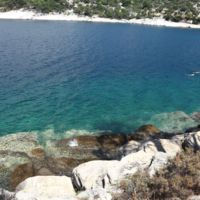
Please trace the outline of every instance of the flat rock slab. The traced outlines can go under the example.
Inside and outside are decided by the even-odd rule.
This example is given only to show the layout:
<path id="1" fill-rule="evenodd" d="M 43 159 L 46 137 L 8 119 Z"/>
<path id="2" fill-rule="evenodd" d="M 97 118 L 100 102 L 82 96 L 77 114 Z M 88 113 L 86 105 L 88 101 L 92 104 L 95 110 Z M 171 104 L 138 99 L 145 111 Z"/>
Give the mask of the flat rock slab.
<path id="1" fill-rule="evenodd" d="M 53 200 L 60 199 L 58 200 L 75 199 L 76 192 L 75 194 L 75 192 L 70 178 L 65 176 L 38 176 L 30 178 L 27 179 L 23 182 L 18 185 L 16 189 L 16 200 L 30 200 L 34 199 L 41 200 L 47 200 L 51 199 Z"/>

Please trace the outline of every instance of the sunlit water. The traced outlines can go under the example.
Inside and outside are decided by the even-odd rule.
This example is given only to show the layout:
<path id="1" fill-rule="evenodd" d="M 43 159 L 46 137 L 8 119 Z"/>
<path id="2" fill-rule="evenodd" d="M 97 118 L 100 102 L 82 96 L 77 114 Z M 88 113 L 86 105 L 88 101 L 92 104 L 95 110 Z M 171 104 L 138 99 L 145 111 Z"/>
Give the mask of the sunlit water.
<path id="1" fill-rule="evenodd" d="M 97 130 L 130 131 L 147 122 L 156 114 L 181 110 L 187 113 L 191 113 L 200 109 L 200 72 L 200 35 L 200 30 L 161 28 L 155 27 L 120 24 L 88 23 L 82 22 L 56 22 L 12 21 L 0 21 L 0 135 L 22 131 L 43 131 L 50 128 L 57 134 L 73 129 L 80 130 Z"/>

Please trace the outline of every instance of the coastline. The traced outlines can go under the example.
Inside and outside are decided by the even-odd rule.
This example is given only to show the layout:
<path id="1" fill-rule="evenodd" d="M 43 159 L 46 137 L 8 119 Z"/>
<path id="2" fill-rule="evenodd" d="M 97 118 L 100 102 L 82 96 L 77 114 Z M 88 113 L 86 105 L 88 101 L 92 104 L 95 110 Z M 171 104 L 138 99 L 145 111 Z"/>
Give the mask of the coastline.
<path id="1" fill-rule="evenodd" d="M 27 10 L 19 9 L 20 10 L 15 10 L 4 12 L 0 12 L 0 19 L 4 19 L 23 20 L 31 20 L 52 21 L 75 21 L 92 22 L 113 23 L 134 24 L 144 25 L 157 26 L 168 27 L 181 28 L 185 28 L 200 29 L 200 24 L 196 25 L 188 23 L 182 22 L 175 22 L 167 21 L 161 18 L 157 18 L 149 19 L 148 18 L 144 19 L 134 19 L 128 20 L 124 19 L 120 20 L 116 19 L 102 18 L 95 16 L 91 17 L 85 16 L 79 16 L 73 13 L 64 13 L 60 14 L 56 13 L 45 14 Z"/>

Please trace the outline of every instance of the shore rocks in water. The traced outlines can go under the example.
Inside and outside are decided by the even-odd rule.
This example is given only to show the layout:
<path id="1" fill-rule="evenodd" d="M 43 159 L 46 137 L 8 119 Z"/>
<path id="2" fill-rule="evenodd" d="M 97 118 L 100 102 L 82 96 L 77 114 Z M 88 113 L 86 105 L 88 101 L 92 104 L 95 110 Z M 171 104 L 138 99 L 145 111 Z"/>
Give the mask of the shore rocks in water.
<path id="1" fill-rule="evenodd" d="M 158 128 L 151 124 L 146 124 L 148 125 L 144 125 L 138 128 L 134 133 L 134 134 L 131 135 L 131 139 L 138 141 L 151 139 L 154 138 L 159 138 L 161 134 L 161 132 Z"/>
<path id="2" fill-rule="evenodd" d="M 131 135 L 110 135 L 88 136 L 79 136 L 75 138 L 52 141 L 47 144 L 46 149 L 39 145 L 37 142 L 29 148 L 25 150 L 21 147 L 16 148 L 19 152 L 12 151 L 8 145 L 5 149 L 0 151 L 0 158 L 7 162 L 1 162 L 6 165 L 0 167 L 0 174 L 5 180 L 9 180 L 13 190 L 16 186 L 15 198 L 12 198 L 13 193 L 2 192 L 2 194 L 11 194 L 10 200 L 33 200 L 31 199 L 45 200 L 50 199 L 55 200 L 57 199 L 62 200 L 66 199 L 70 200 L 85 199 L 112 200 L 111 192 L 117 191 L 119 182 L 133 175 L 139 171 L 147 171 L 151 177 L 161 168 L 165 166 L 171 158 L 175 157 L 177 153 L 181 151 L 182 147 L 187 148 L 192 148 L 199 151 L 200 141 L 200 132 L 195 132 L 172 136 L 168 139 L 159 136 L 160 131 L 151 125 L 146 125 L 139 129 L 137 133 L 141 132 L 142 136 L 135 141 Z M 71 178 L 64 176 L 55 176 L 54 175 L 71 174 Z M 75 194 L 75 189 L 81 193 Z M 6 169 L 9 165 L 10 169 Z M 22 144 L 25 144 L 24 139 Z M 11 166 L 14 162 L 14 167 Z M 143 134 L 146 130 L 147 133 Z M 34 176 L 30 178 L 27 177 Z"/>
<path id="3" fill-rule="evenodd" d="M 0 186 L 6 189 L 13 190 L 21 182 L 27 178 L 32 176 L 43 175 L 66 175 L 71 176 L 73 168 L 74 168 L 80 164 L 93 160 L 97 160 L 101 159 L 105 160 L 116 159 L 120 158 L 121 155 L 118 149 L 127 142 L 127 136 L 123 135 L 110 135 L 88 136 L 79 136 L 75 138 L 69 139 L 63 139 L 55 141 L 49 141 L 46 146 L 46 149 L 39 145 L 37 134 L 31 133 L 19 133 L 0 138 Z"/>
<path id="4" fill-rule="evenodd" d="M 31 200 L 35 199 L 40 200 L 57 200 L 55 199 L 64 200 L 76 200 L 75 196 L 76 194 L 75 192 L 70 178 L 65 176 L 37 176 L 35 177 L 29 178 L 27 179 L 23 182 L 18 185 L 16 189 L 16 194 L 15 196 L 16 200 Z"/>
<path id="5" fill-rule="evenodd" d="M 79 136 L 74 138 L 66 139 L 62 139 L 54 142 L 47 145 L 47 149 L 48 155 L 52 156 L 61 157 L 65 157 L 77 159 L 88 159 L 92 160 L 97 159 L 113 159 L 117 157 L 118 153 L 117 149 L 127 142 L 127 136 L 125 135 L 110 134 L 110 135 L 104 134 L 106 135 L 94 136 Z"/>
<path id="6" fill-rule="evenodd" d="M 17 168 L 17 166 L 26 164 L 31 162 L 30 156 L 32 150 L 40 146 L 37 141 L 37 134 L 31 133 L 20 133 L 16 134 L 13 134 L 1 137 L 0 138 L 0 187 L 2 187 L 6 189 L 14 189 L 10 187 L 10 183 L 14 183 L 16 181 L 11 181 L 12 172 Z M 23 181 L 23 179 L 22 179 L 18 181 Z M 27 176 L 23 177 L 26 178 Z"/>
<path id="7" fill-rule="evenodd" d="M 62 173 L 66 175 L 71 176 L 72 174 L 72 170 L 77 166 L 82 163 L 93 160 L 105 160 L 118 159 L 122 156 L 118 149 L 123 145 L 126 144 L 128 140 L 126 135 L 111 135 L 104 134 L 106 135 L 92 136 L 80 136 L 73 138 L 63 139 L 56 141 L 52 141 L 46 144 L 47 159 L 49 163 L 51 163 L 50 167 L 54 173 Z"/>
<path id="8" fill-rule="evenodd" d="M 18 165 L 11 174 L 10 183 L 11 188 L 13 189 L 17 188 L 15 187 L 24 180 L 30 177 L 34 176 L 34 171 L 33 167 L 31 163 L 27 163 L 19 165 Z"/>

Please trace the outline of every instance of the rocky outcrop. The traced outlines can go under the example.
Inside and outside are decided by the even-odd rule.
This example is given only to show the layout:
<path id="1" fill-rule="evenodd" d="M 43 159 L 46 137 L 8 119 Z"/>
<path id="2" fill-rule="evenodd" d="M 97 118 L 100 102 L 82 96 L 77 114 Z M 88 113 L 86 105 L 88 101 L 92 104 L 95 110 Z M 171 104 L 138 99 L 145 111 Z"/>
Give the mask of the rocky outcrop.
<path id="1" fill-rule="evenodd" d="M 79 190 L 82 189 L 89 189 L 97 187 L 108 188 L 110 185 L 115 184 L 119 181 L 139 171 L 146 170 L 150 171 L 149 172 L 152 176 L 159 168 L 164 166 L 167 163 L 168 159 L 173 158 L 177 153 L 181 151 L 181 147 L 179 143 L 175 140 L 159 139 L 154 139 L 156 140 L 151 140 L 144 143 L 141 143 L 139 147 L 137 152 L 130 153 L 124 157 L 119 161 L 93 161 L 82 164 L 77 167 L 73 170 L 73 174 L 75 182 L 75 184 Z"/>
<path id="2" fill-rule="evenodd" d="M 200 150 L 200 132 L 193 132 L 182 134 L 163 137 L 159 129 L 151 125 L 146 125 L 137 130 L 136 135 L 110 135 L 88 136 L 80 136 L 69 139 L 63 139 L 55 141 L 49 141 L 44 149 L 39 143 L 36 135 L 32 135 L 23 137 L 24 133 L 18 136 L 14 135 L 3 137 L 0 149 L 0 178 L 4 181 L 5 188 L 17 189 L 15 193 L 10 193 L 6 191 L 2 190 L 0 194 L 13 200 L 34 200 L 32 199 L 43 200 L 50 199 L 54 200 L 58 199 L 63 200 L 85 199 L 112 200 L 111 192 L 117 191 L 117 186 L 121 181 L 133 175 L 139 171 L 147 171 L 151 177 L 161 168 L 167 165 L 168 161 L 174 157 L 183 149 L 191 148 L 195 151 Z M 12 149 L 9 140 L 13 145 L 19 143 L 16 148 Z M 29 147 L 22 147 L 27 144 Z M 67 177 L 68 173 L 72 178 Z M 75 190 L 80 192 L 77 195 Z M 133 140 L 134 136 L 136 140 Z"/>
<path id="3" fill-rule="evenodd" d="M 16 189 L 16 193 L 15 196 L 16 200 L 31 200 L 35 199 L 40 200 L 67 200 L 73 200 L 77 199 L 75 197 L 76 193 L 75 192 L 70 178 L 65 176 L 38 176 L 36 177 L 28 178 L 23 182 L 18 185 Z"/>

